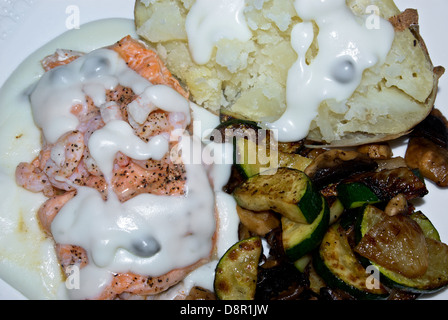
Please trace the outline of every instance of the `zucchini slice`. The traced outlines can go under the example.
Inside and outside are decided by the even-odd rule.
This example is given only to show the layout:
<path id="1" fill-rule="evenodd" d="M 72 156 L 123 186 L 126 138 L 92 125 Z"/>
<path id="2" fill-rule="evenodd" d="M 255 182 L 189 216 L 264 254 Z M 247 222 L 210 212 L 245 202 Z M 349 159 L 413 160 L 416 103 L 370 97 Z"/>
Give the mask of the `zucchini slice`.
<path id="1" fill-rule="evenodd" d="M 448 246 L 442 242 L 427 238 L 426 240 L 429 256 L 429 264 L 428 269 L 423 276 L 416 278 L 408 278 L 398 273 L 386 269 L 378 265 L 376 265 L 382 276 L 381 280 L 388 286 L 395 287 L 408 292 L 425 294 L 437 292 L 447 287 L 448 283 Z"/>
<path id="2" fill-rule="evenodd" d="M 329 225 L 330 213 L 326 200 L 322 197 L 322 203 L 323 203 L 321 212 L 314 222 L 310 224 L 297 223 L 285 217 L 281 217 L 282 231 L 282 240 L 284 249 L 287 256 L 291 261 L 295 261 L 301 258 L 320 245 Z"/>
<path id="3" fill-rule="evenodd" d="M 368 285 L 372 283 L 371 275 L 358 260 L 355 254 L 352 250 L 345 230 L 341 227 L 339 223 L 334 223 L 327 231 L 318 250 L 313 254 L 313 264 L 316 271 L 322 278 L 328 286 L 340 289 L 359 299 L 383 299 L 387 297 L 387 291 L 381 285 L 377 288 Z"/>
<path id="4" fill-rule="evenodd" d="M 383 218 L 385 214 L 382 210 L 374 206 L 366 205 L 363 211 L 359 220 L 359 224 L 356 231 L 360 237 L 367 233 L 368 229 L 369 229 Z M 430 238 L 434 240 L 441 241 L 439 234 L 437 230 L 427 216 L 420 211 L 414 211 L 409 217 L 417 223 L 421 228 L 426 238 Z"/>
<path id="5" fill-rule="evenodd" d="M 311 181 L 306 174 L 299 170 L 290 168 L 283 167 L 265 171 L 246 180 L 234 190 L 233 194 L 238 205 L 246 209 L 254 211 L 261 211 L 272 210 L 295 222 L 302 223 L 311 224 L 317 217 L 321 213 L 323 205 L 321 195 L 314 187 Z"/>
<path id="6" fill-rule="evenodd" d="M 361 207 L 367 203 L 377 203 L 381 201 L 374 192 L 368 187 L 364 184 L 359 182 L 352 182 L 350 183 L 342 183 L 337 186 L 338 197 L 346 209 L 352 209 Z"/>
<path id="7" fill-rule="evenodd" d="M 420 211 L 416 211 L 410 215 L 410 218 L 417 222 L 422 229 L 424 234 L 426 238 L 429 238 L 434 240 L 441 241 L 441 239 L 438 231 L 428 217 L 425 215 Z"/>
<path id="8" fill-rule="evenodd" d="M 313 254 L 309 253 L 300 258 L 294 262 L 294 267 L 295 265 L 296 269 L 303 273 L 305 272 L 308 266 L 312 260 L 312 255 Z"/>
<path id="9" fill-rule="evenodd" d="M 257 282 L 258 266 L 262 250 L 262 243 L 260 237 L 252 237 L 250 238 L 241 240 L 228 249 L 226 253 L 222 256 L 215 269 L 214 288 L 215 293 L 218 299 L 223 300 L 254 300 Z"/>
<path id="10" fill-rule="evenodd" d="M 381 275 L 380 281 L 387 286 L 397 288 L 404 291 L 423 294 L 436 292 L 444 288 L 448 285 L 448 246 L 438 240 L 438 234 L 427 217 L 418 212 L 409 216 L 420 225 L 426 238 L 426 242 L 429 258 L 427 272 L 421 276 L 412 278 L 406 277 L 398 272 L 390 270 L 372 261 L 369 262 L 378 269 Z M 366 206 L 361 218 L 360 227 L 361 236 L 364 236 L 370 228 L 380 221 L 385 214 L 379 209 L 372 206 Z"/>
<path id="11" fill-rule="evenodd" d="M 358 233 L 359 239 L 365 235 L 369 229 L 384 218 L 385 214 L 382 210 L 373 205 L 365 205 L 361 212 L 360 216 L 359 214 L 359 219 L 357 220 L 356 231 Z"/>
<path id="12" fill-rule="evenodd" d="M 303 171 L 311 164 L 312 160 L 297 154 L 282 152 L 271 148 L 266 144 L 261 142 L 257 143 L 250 139 L 239 138 L 235 140 L 234 151 L 234 162 L 241 173 L 247 178 L 251 177 L 266 170 L 279 167 L 288 167 Z"/>
<path id="13" fill-rule="evenodd" d="M 403 194 L 407 201 L 424 197 L 428 192 L 426 185 L 419 175 L 418 171 L 414 171 L 408 168 L 401 167 L 393 169 L 386 169 L 379 171 L 366 172 L 350 178 L 337 186 L 337 192 L 346 209 L 357 208 L 362 206 L 367 203 L 376 203 L 389 201 L 399 194 Z"/>
<path id="14" fill-rule="evenodd" d="M 337 221 L 338 221 L 345 211 L 345 208 L 342 203 L 338 197 L 334 198 L 327 198 L 327 202 L 329 206 L 330 212 L 330 224 L 332 224 Z"/>

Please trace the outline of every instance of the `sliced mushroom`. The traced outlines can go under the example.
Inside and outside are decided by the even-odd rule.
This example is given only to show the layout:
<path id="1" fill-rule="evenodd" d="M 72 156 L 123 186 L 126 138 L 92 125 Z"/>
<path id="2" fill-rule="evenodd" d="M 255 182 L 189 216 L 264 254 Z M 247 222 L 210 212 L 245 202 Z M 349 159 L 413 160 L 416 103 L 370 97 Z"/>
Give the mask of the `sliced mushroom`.
<path id="1" fill-rule="evenodd" d="M 448 121 L 441 112 L 441 111 L 437 109 L 433 109 L 433 111 L 429 114 L 425 120 L 415 127 L 411 135 L 413 137 L 422 137 L 427 139 L 444 148 L 448 148 Z"/>
<path id="2" fill-rule="evenodd" d="M 395 157 L 388 159 L 384 160 L 380 159 L 376 160 L 378 166 L 376 170 L 376 171 L 389 170 L 403 167 L 407 167 L 406 161 L 403 157 L 397 156 L 399 157 Z"/>
<path id="3" fill-rule="evenodd" d="M 255 297 L 256 300 L 297 300 L 302 298 L 302 294 L 306 298 L 308 298 L 307 292 L 309 288 L 309 281 L 306 274 L 298 271 L 294 265 L 290 263 L 285 262 L 281 264 L 270 268 L 259 267 L 257 286 Z"/>
<path id="4" fill-rule="evenodd" d="M 322 287 L 320 291 L 320 299 L 326 301 L 351 300 L 356 300 L 355 298 L 346 292 L 342 290 L 336 288 L 326 287 Z"/>
<path id="5" fill-rule="evenodd" d="M 404 214 L 408 212 L 408 202 L 405 196 L 406 195 L 404 195 L 400 193 L 391 199 L 386 206 L 384 210 L 386 214 L 390 216 L 394 216 L 400 214 Z"/>
<path id="6" fill-rule="evenodd" d="M 316 157 L 310 165 L 306 168 L 305 172 L 312 180 L 317 188 L 321 189 L 329 184 L 338 182 L 352 175 L 374 170 L 377 168 L 378 164 L 367 156 L 358 152 L 333 149 L 324 152 Z"/>
<path id="7" fill-rule="evenodd" d="M 345 181 L 350 182 L 361 182 L 370 188 L 380 200 L 387 201 L 399 194 L 402 193 L 408 201 L 425 196 L 428 192 L 425 183 L 410 169 L 406 167 L 401 167 L 389 170 L 384 170 L 377 172 L 368 172 L 353 176 Z"/>
<path id="8" fill-rule="evenodd" d="M 426 178 L 432 181 L 441 187 L 448 187 L 448 150 L 438 145 L 429 139 L 422 137 L 412 137 L 410 140 L 406 151 L 405 158 L 407 164 L 410 168 L 419 169 L 422 175 Z"/>
<path id="9" fill-rule="evenodd" d="M 365 154 L 369 156 L 369 158 L 377 160 L 383 160 L 390 159 L 393 155 L 392 149 L 391 148 L 389 144 L 385 142 L 386 143 L 379 143 L 363 145 L 358 147 L 357 151 L 363 154 Z"/>
<path id="10" fill-rule="evenodd" d="M 260 236 L 264 236 L 271 231 L 276 228 L 280 226 L 280 221 L 276 215 L 272 212 L 268 211 L 260 212 L 256 212 L 241 208 L 240 206 L 237 206 L 237 212 L 241 222 L 249 231 L 255 234 Z"/>

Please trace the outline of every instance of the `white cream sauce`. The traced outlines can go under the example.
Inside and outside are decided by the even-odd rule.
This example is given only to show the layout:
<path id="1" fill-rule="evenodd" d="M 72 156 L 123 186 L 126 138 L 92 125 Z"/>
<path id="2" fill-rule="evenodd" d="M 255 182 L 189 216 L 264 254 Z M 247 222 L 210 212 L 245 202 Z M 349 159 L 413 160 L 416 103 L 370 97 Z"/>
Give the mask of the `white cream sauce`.
<path id="1" fill-rule="evenodd" d="M 221 191 L 230 174 L 230 163 L 207 166 L 186 162 L 187 176 L 186 195 L 169 197 L 144 194 L 120 204 L 114 194 L 110 194 L 107 201 L 103 201 L 97 191 L 84 187 L 79 187 L 77 196 L 66 205 L 54 221 L 52 228 L 56 242 L 79 244 L 87 249 L 91 263 L 80 271 L 80 289 L 67 289 L 62 282 L 58 298 L 81 298 L 94 297 L 110 282 L 112 273 L 128 271 L 155 276 L 189 265 L 204 257 L 208 257 L 212 251 L 212 235 L 217 232 L 217 246 L 213 252 L 211 264 L 215 264 L 219 257 L 215 252 L 223 252 L 238 239 L 237 231 L 239 222 L 233 198 Z M 37 153 L 40 134 L 33 122 L 29 100 L 23 98 L 23 94 L 39 73 L 40 82 L 35 86 L 32 96 L 34 121 L 43 129 L 43 138 L 49 141 L 55 141 L 66 132 L 76 129 L 77 121 L 69 114 L 72 104 L 85 103 L 85 93 L 92 95 L 98 106 L 104 105 L 106 89 L 120 83 L 131 87 L 161 109 L 183 113 L 189 123 L 190 119 L 190 107 L 196 123 L 204 123 L 212 127 L 219 121 L 217 117 L 188 102 L 173 90 L 163 86 L 154 86 L 126 67 L 113 51 L 100 49 L 79 59 L 59 73 L 41 75 L 39 60 L 59 47 L 86 52 L 111 44 L 127 34 L 133 35 L 133 21 L 122 22 L 120 18 L 98 22 L 81 29 L 76 37 L 73 31 L 63 35 L 29 58 L 20 69 L 20 77 L 15 76 L 6 88 L 14 88 L 9 94 L 2 90 L 2 101 L 15 100 L 14 107 L 27 112 L 29 121 L 24 127 L 34 149 L 24 148 L 19 159 L 11 162 L 7 180 L 14 184 L 13 172 L 19 161 L 31 161 Z M 112 117 L 103 128 L 90 137 L 89 146 L 101 168 L 110 179 L 112 154 L 118 150 L 138 159 L 161 158 L 168 150 L 166 137 L 156 136 L 147 143 L 136 140 L 128 124 Z M 32 282 L 36 288 L 27 288 L 26 283 L 19 284 L 26 296 L 34 289 L 34 298 L 42 297 L 38 287 L 47 286 L 51 280 L 54 291 L 59 278 L 53 274 L 59 269 L 50 245 L 47 240 L 44 247 L 52 257 L 45 256 L 48 271 L 52 268 L 53 275 L 44 273 L 42 283 Z M 214 270 L 209 264 L 195 271 L 196 277 L 205 287 L 212 288 Z M 183 136 L 181 146 L 203 149 L 203 131 L 194 127 L 195 136 Z M 2 106 L 2 111 L 11 119 L 16 110 Z M 40 201 L 29 210 L 33 216 L 44 197 L 39 197 Z M 231 146 L 216 144 L 213 148 L 230 150 Z M 116 36 L 104 37 L 104 33 L 114 29 Z M 36 226 L 36 235 L 45 238 Z M 29 197 L 28 192 L 21 192 L 23 198 Z M 90 40 L 82 45 L 87 33 Z M 16 209 L 10 211 L 23 217 Z M 195 285 L 190 278 L 188 287 Z M 217 152 L 221 157 L 228 153 Z M 19 100 L 15 95 L 20 94 Z"/>
<path id="2" fill-rule="evenodd" d="M 295 7 L 297 14 L 305 21 L 294 26 L 291 36 L 291 43 L 298 56 L 298 60 L 289 70 L 287 82 L 287 108 L 283 115 L 275 122 L 268 124 L 269 128 L 276 130 L 277 138 L 283 142 L 300 140 L 307 136 L 311 122 L 317 115 L 319 105 L 325 100 L 334 99 L 339 102 L 348 99 L 360 84 L 364 70 L 384 61 L 391 47 L 394 37 L 394 29 L 388 21 L 381 19 L 381 27 L 377 29 L 367 28 L 365 20 L 355 16 L 347 6 L 345 0 L 295 0 Z M 319 33 L 317 37 L 319 52 L 313 61 L 308 65 L 305 60 L 305 56 L 312 43 L 314 35 L 312 20 L 318 25 Z"/>
<path id="3" fill-rule="evenodd" d="M 54 144 L 64 133 L 76 130 L 79 124 L 77 117 L 70 112 L 73 106 L 77 104 L 87 105 L 86 95 L 90 96 L 97 107 L 106 104 L 106 90 L 115 88 L 118 84 L 129 86 L 136 94 L 141 94 L 148 85 L 148 81 L 131 70 L 115 51 L 106 49 L 99 49 L 73 61 L 68 65 L 53 69 L 43 75 L 30 96 L 34 119 L 37 126 L 43 130 L 44 137 L 47 142 Z"/>
<path id="4" fill-rule="evenodd" d="M 79 290 L 69 292 L 70 296 L 74 293 L 76 298 L 87 297 L 95 297 L 103 288 L 104 279 L 110 278 L 112 272 L 129 272 L 156 277 L 175 269 L 188 266 L 203 258 L 207 258 L 212 250 L 212 237 L 215 231 L 215 206 L 214 195 L 205 168 L 199 164 L 187 164 L 187 196 L 161 196 L 149 194 L 141 194 L 121 204 L 112 192 L 106 202 L 96 190 L 88 188 L 78 188 L 78 195 L 63 207 L 52 223 L 52 233 L 56 242 L 78 245 L 87 250 L 90 260 L 90 268 L 81 270 L 81 280 L 90 283 L 97 283 L 96 289 L 81 285 Z M 149 244 L 149 250 L 142 249 L 142 243 Z M 201 143 L 197 138 L 195 143 Z"/>
<path id="5" fill-rule="evenodd" d="M 89 255 L 89 268 L 81 269 L 80 275 L 91 287 L 83 286 L 76 292 L 75 297 L 93 298 L 102 292 L 105 279 L 111 278 L 112 272 L 129 272 L 156 277 L 175 269 L 186 267 L 210 256 L 213 248 L 212 238 L 215 232 L 215 203 L 213 189 L 209 182 L 206 168 L 200 161 L 196 164 L 185 158 L 181 161 L 185 164 L 187 179 L 185 196 L 164 196 L 148 194 L 141 194 L 121 204 L 114 192 L 109 192 L 107 201 L 103 201 L 101 194 L 94 189 L 77 186 L 77 195 L 62 208 L 52 223 L 51 229 L 55 242 L 81 246 Z M 93 97 L 95 105 L 100 106 L 106 103 L 106 91 L 119 85 L 128 86 L 137 94 L 145 93 L 144 97 L 157 108 L 170 112 L 182 112 L 189 125 L 190 110 L 188 101 L 175 91 L 163 85 L 153 85 L 126 66 L 125 62 L 114 51 L 107 49 L 98 49 L 79 58 L 72 63 L 50 70 L 41 78 L 31 95 L 31 103 L 36 124 L 41 128 L 47 141 L 54 144 L 64 133 L 79 128 L 77 118 L 73 119 L 71 108 L 77 104 L 86 104 L 86 93 Z M 162 135 L 154 136 L 146 143 L 136 136 L 130 124 L 121 120 L 112 120 L 99 130 L 95 131 L 89 139 L 88 145 L 91 155 L 106 178 L 106 182 L 111 183 L 115 156 L 119 151 L 136 160 L 161 160 L 169 151 L 169 140 Z M 183 135 L 180 145 L 180 154 L 184 157 L 190 153 L 187 149 L 201 150 L 202 141 Z"/>
<path id="6" fill-rule="evenodd" d="M 205 64 L 210 60 L 215 44 L 221 39 L 236 40 L 244 42 L 249 40 L 252 35 L 244 16 L 245 0 L 196 0 L 189 12 L 186 19 L 186 29 L 190 50 L 194 61 L 199 64 Z"/>
<path id="7" fill-rule="evenodd" d="M 278 140 L 283 142 L 296 141 L 306 137 L 312 121 L 317 115 L 319 106 L 323 101 L 333 99 L 340 102 L 348 99 L 360 84 L 364 70 L 384 61 L 391 47 L 395 32 L 389 21 L 379 18 L 380 28 L 372 28 L 364 18 L 357 17 L 346 5 L 346 0 L 295 0 L 294 5 L 298 15 L 303 21 L 294 27 L 291 34 L 291 45 L 298 55 L 298 59 L 288 71 L 286 95 L 286 110 L 280 118 L 272 123 L 268 123 L 267 127 L 275 131 Z M 187 17 L 186 26 L 190 50 L 194 61 L 200 64 L 209 61 L 215 41 L 223 38 L 232 39 L 237 33 L 241 35 L 237 40 L 246 41 L 250 38 L 250 31 L 247 27 L 244 16 L 245 0 L 196 0 Z M 320 30 L 317 36 L 319 52 L 313 61 L 308 65 L 304 58 L 313 41 L 314 35 L 312 23 L 314 21 Z"/>
<path id="8" fill-rule="evenodd" d="M 32 161 L 39 152 L 41 144 L 41 134 L 34 122 L 28 97 L 29 89 L 41 76 L 43 72 L 40 62 L 43 57 L 54 52 L 59 48 L 70 48 L 74 50 L 88 52 L 97 48 L 108 45 L 129 34 L 135 34 L 133 20 L 127 19 L 108 19 L 82 25 L 80 29 L 71 30 L 51 41 L 35 51 L 19 65 L 3 85 L 0 90 L 0 159 L 0 193 L 4 196 L 0 206 L 0 224 L 2 231 L 0 235 L 0 277 L 12 287 L 20 292 L 25 298 L 34 299 L 47 299 L 64 298 L 59 295 L 59 290 L 64 284 L 61 270 L 54 251 L 53 241 L 43 233 L 36 217 L 36 212 L 45 199 L 43 195 L 29 192 L 17 186 L 14 175 L 17 164 L 22 161 Z M 9 288 L 2 287 L 4 295 Z"/>
<path id="9" fill-rule="evenodd" d="M 111 183 L 114 160 L 117 153 L 121 152 L 131 158 L 137 160 L 149 160 L 147 159 L 161 160 L 169 150 L 169 141 L 165 136 L 159 135 L 152 138 L 147 142 L 142 141 L 139 137 L 135 135 L 133 129 L 127 122 L 120 120 L 112 120 L 102 128 L 94 132 L 89 139 L 88 146 L 90 153 L 97 164 L 100 170 L 104 175 L 108 183 Z"/>

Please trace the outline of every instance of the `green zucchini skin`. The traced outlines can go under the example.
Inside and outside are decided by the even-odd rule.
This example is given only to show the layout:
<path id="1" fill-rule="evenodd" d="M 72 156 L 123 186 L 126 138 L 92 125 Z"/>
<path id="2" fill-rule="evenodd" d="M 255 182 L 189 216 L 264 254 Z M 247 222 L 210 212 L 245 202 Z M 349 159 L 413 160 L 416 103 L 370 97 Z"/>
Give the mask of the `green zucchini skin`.
<path id="1" fill-rule="evenodd" d="M 380 202 L 380 200 L 373 191 L 364 184 L 359 182 L 353 182 L 351 183 L 343 183 L 337 186 L 338 196 L 343 205 L 347 209 L 352 209 L 361 207 L 367 203 L 376 203 Z"/>
<path id="2" fill-rule="evenodd" d="M 440 235 L 438 231 L 428 217 L 425 215 L 420 211 L 416 211 L 410 215 L 410 218 L 417 222 L 422 229 L 425 235 L 425 237 L 433 239 L 439 241 L 441 241 Z"/>
<path id="3" fill-rule="evenodd" d="M 311 181 L 307 175 L 301 171 L 296 169 L 282 167 L 269 171 L 265 171 L 248 179 L 234 189 L 233 195 L 238 205 L 246 209 L 254 211 L 263 211 L 272 210 L 293 221 L 300 223 L 311 224 L 321 212 L 323 204 L 321 194 L 314 187 Z"/>
<path id="4" fill-rule="evenodd" d="M 282 231 L 283 245 L 287 256 L 291 261 L 295 261 L 301 258 L 319 246 L 329 226 L 330 214 L 329 208 L 324 198 L 322 197 L 323 204 L 321 213 L 319 215 L 312 224 L 304 224 L 296 223 L 286 218 L 282 218 L 282 222 L 283 232 Z"/>
<path id="5" fill-rule="evenodd" d="M 316 271 L 322 278 L 329 287 L 333 288 L 337 288 L 349 294 L 353 297 L 360 300 L 384 300 L 389 296 L 385 294 L 383 295 L 374 294 L 363 291 L 346 282 L 340 278 L 334 275 L 331 270 L 327 267 L 318 252 L 319 251 L 314 251 L 312 257 L 312 262 L 314 267 Z"/>
<path id="6" fill-rule="evenodd" d="M 248 120 L 238 119 L 229 119 L 221 123 L 214 129 L 220 131 L 227 129 L 234 130 L 247 130 L 249 129 L 257 131 L 257 130 L 261 130 L 261 128 L 256 122 Z"/>
<path id="7" fill-rule="evenodd" d="M 252 237 L 239 241 L 228 249 L 226 253 L 221 257 L 215 269 L 214 288 L 215 293 L 218 299 L 223 300 L 253 300 L 255 296 L 259 261 L 263 249 L 260 237 Z"/>
<path id="8" fill-rule="evenodd" d="M 252 139 L 255 141 L 262 138 L 261 134 L 266 132 L 255 122 L 247 120 L 235 119 L 230 119 L 226 121 L 221 123 L 213 130 L 213 134 L 210 136 L 210 140 L 214 141 L 216 143 L 231 142 L 235 144 L 235 140 L 246 138 Z"/>
<path id="9" fill-rule="evenodd" d="M 322 210 L 327 211 L 327 204 L 324 200 L 320 194 L 314 187 L 314 186 L 310 179 L 307 184 L 306 190 L 303 196 L 300 200 L 297 205 L 300 209 L 300 210 L 304 215 L 306 219 L 309 224 L 313 223 Z M 318 208 L 322 209 L 317 213 Z M 327 216 L 327 213 L 324 214 Z"/>
<path id="10" fill-rule="evenodd" d="M 297 154 L 282 152 L 274 149 L 264 141 L 256 141 L 253 139 L 237 138 L 233 141 L 234 147 L 234 153 L 233 158 L 235 166 L 246 179 L 270 169 L 281 167 L 288 167 L 303 171 L 311 164 L 312 160 Z"/>
<path id="11" fill-rule="evenodd" d="M 422 212 L 416 212 L 410 215 L 410 218 L 417 222 L 423 230 L 424 234 L 427 239 L 427 243 L 430 255 L 432 255 L 432 260 L 435 265 L 446 269 L 440 277 L 427 278 L 421 277 L 410 279 L 396 272 L 391 271 L 364 257 L 360 257 L 360 261 L 365 265 L 369 264 L 374 266 L 380 271 L 380 280 L 386 287 L 395 288 L 407 292 L 418 294 L 430 294 L 438 292 L 448 286 L 448 246 L 440 242 L 438 232 L 428 218 Z M 363 210 L 355 227 L 355 231 L 358 240 L 367 233 L 370 227 L 380 220 L 385 213 L 382 210 L 370 205 L 366 205 Z M 439 254 L 442 262 L 436 260 Z"/>
<path id="12" fill-rule="evenodd" d="M 403 291 L 418 294 L 433 294 L 439 292 L 447 287 L 448 283 L 448 279 L 444 279 L 443 283 L 439 284 L 435 284 L 431 283 L 427 284 L 421 284 L 417 281 L 404 277 L 399 274 L 390 271 L 376 264 L 372 263 L 372 265 L 376 266 L 380 273 L 380 281 L 386 286 L 392 288 L 396 288 Z"/>
<path id="13" fill-rule="evenodd" d="M 322 278 L 328 286 L 340 289 L 348 293 L 357 299 L 366 300 L 379 300 L 386 299 L 388 295 L 387 291 L 382 287 L 379 289 L 368 289 L 366 284 L 369 280 L 369 276 L 362 264 L 358 261 L 356 256 L 349 245 L 347 237 L 344 230 L 339 223 L 332 224 L 326 233 L 318 250 L 314 251 L 312 259 L 315 270 Z"/>

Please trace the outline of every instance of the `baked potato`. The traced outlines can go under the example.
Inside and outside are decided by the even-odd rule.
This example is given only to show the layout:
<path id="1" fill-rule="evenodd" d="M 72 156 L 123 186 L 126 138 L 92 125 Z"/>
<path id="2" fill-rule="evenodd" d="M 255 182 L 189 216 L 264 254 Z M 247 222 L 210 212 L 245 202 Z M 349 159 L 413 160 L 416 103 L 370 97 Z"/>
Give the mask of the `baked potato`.
<path id="1" fill-rule="evenodd" d="M 286 82 L 288 70 L 297 59 L 297 54 L 291 46 L 290 40 L 292 27 L 303 20 L 296 13 L 293 0 L 281 1 L 268 0 L 264 1 L 247 0 L 244 13 L 253 36 L 248 42 L 224 39 L 219 41 L 208 63 L 199 65 L 191 58 L 185 26 L 186 17 L 195 1 L 137 0 L 135 6 L 135 22 L 138 35 L 157 51 L 172 72 L 191 91 L 191 100 L 217 114 L 221 108 L 228 109 L 243 118 L 261 122 L 276 121 L 286 109 Z M 405 134 L 426 117 L 433 107 L 437 91 L 437 83 L 444 68 L 434 68 L 418 29 L 418 13 L 413 9 L 401 13 L 392 0 L 373 1 L 369 0 L 347 0 L 347 6 L 358 16 L 366 15 L 369 5 L 377 5 L 381 17 L 390 21 L 394 27 L 395 37 L 391 49 L 384 62 L 365 70 L 361 83 L 351 97 L 345 101 L 325 100 L 320 104 L 317 115 L 311 123 L 308 136 L 309 140 L 336 146 L 349 146 L 393 139 Z M 315 38 L 305 58 L 311 62 L 319 49 L 315 29 Z"/>

